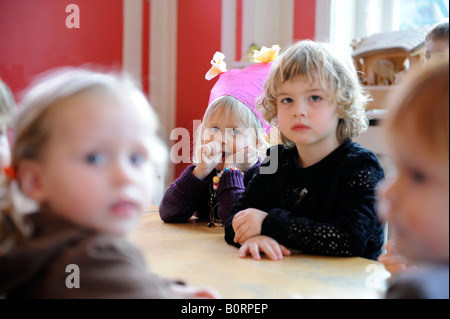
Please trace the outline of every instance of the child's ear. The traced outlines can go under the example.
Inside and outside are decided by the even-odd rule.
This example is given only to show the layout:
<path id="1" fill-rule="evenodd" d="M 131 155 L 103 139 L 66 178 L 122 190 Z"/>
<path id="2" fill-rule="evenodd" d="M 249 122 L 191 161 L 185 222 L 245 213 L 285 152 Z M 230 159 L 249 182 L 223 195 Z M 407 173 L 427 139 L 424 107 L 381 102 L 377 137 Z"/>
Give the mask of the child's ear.
<path id="1" fill-rule="evenodd" d="M 40 204 L 46 199 L 46 193 L 44 185 L 43 174 L 41 165 L 38 162 L 30 160 L 23 160 L 18 164 L 17 176 L 20 187 L 23 193 L 28 197 Z"/>

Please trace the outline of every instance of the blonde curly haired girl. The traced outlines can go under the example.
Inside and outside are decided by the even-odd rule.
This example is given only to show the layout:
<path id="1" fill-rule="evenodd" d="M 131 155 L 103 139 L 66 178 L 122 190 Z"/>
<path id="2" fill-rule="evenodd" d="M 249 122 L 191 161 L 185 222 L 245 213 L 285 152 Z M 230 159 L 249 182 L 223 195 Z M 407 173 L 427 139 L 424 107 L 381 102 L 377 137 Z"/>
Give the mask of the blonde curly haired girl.
<path id="1" fill-rule="evenodd" d="M 368 122 L 365 113 L 365 106 L 369 98 L 359 82 L 356 69 L 350 56 L 339 53 L 332 45 L 305 40 L 297 43 L 285 50 L 274 63 L 265 86 L 265 94 L 261 103 L 261 112 L 264 119 L 278 128 L 283 144 L 270 148 L 266 159 L 240 199 L 233 207 L 231 216 L 225 227 L 225 239 L 229 244 L 240 246 L 239 255 L 243 257 L 250 253 L 255 259 L 260 259 L 260 251 L 276 261 L 291 253 L 290 248 L 307 253 L 336 256 L 359 256 L 375 260 L 380 253 L 383 242 L 383 228 L 376 218 L 374 189 L 385 174 L 375 154 L 351 140 L 367 128 Z M 270 167 L 277 169 L 265 170 Z"/>

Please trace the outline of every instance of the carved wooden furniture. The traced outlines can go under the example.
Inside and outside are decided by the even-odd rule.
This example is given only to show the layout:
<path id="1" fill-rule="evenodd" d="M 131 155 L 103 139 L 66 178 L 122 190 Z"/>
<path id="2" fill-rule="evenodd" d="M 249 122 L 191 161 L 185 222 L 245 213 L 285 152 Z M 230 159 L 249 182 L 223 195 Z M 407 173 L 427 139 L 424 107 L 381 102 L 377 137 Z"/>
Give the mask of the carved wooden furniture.
<path id="1" fill-rule="evenodd" d="M 400 82 L 402 77 L 410 70 L 415 68 L 422 67 L 424 57 L 425 45 L 425 36 L 432 26 L 428 25 L 426 26 L 405 30 L 380 33 L 358 40 L 353 40 L 353 58 L 356 64 L 362 82 L 367 90 L 371 93 L 374 100 L 369 104 L 368 109 L 383 109 L 388 107 L 383 100 L 390 91 L 395 89 L 396 85 Z"/>

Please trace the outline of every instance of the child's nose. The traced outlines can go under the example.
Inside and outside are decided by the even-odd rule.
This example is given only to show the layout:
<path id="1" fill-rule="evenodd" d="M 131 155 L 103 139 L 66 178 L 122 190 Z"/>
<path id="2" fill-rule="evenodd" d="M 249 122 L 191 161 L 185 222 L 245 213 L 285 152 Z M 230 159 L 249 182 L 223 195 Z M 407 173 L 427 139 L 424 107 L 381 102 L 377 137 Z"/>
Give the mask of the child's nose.
<path id="1" fill-rule="evenodd" d="M 221 131 L 218 131 L 210 136 L 209 139 L 210 142 L 214 142 L 213 141 L 221 143 L 223 142 L 225 138 L 225 134 Z"/>
<path id="2" fill-rule="evenodd" d="M 294 117 L 305 116 L 307 115 L 307 106 L 305 102 L 299 101 L 295 101 L 294 104 L 292 116 Z"/>
<path id="3" fill-rule="evenodd" d="M 113 166 L 112 168 L 112 172 L 113 180 L 115 185 L 120 185 L 130 183 L 132 180 L 132 168 L 130 163 L 128 163 L 124 160 L 117 160 Z"/>
<path id="4" fill-rule="evenodd" d="M 228 145 L 226 144 L 233 145 L 236 141 L 236 134 L 234 133 L 234 129 L 230 129 L 232 128 L 228 129 L 225 132 L 223 140 L 223 145 Z"/>
<path id="5" fill-rule="evenodd" d="M 227 144 L 228 139 L 229 137 L 229 135 L 226 129 L 221 135 L 221 140 L 222 144 Z"/>

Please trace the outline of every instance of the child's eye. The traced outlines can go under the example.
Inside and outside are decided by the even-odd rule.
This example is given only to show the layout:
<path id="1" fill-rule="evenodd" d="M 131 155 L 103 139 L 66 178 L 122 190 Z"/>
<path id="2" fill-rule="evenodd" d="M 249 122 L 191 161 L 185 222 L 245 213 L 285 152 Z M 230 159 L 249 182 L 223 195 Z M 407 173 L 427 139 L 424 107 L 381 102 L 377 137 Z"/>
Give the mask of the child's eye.
<path id="1" fill-rule="evenodd" d="M 106 159 L 105 156 L 100 153 L 93 152 L 95 153 L 93 153 L 88 154 L 85 158 L 86 162 L 90 164 L 97 165 L 104 163 Z"/>
<path id="2" fill-rule="evenodd" d="M 412 179 L 415 183 L 421 184 L 425 183 L 427 179 L 425 174 L 423 172 L 416 170 L 411 170 L 410 173 L 409 173 Z"/>
<path id="3" fill-rule="evenodd" d="M 315 95 L 312 96 L 308 99 L 313 102 L 317 102 L 323 99 L 319 96 Z"/>
<path id="4" fill-rule="evenodd" d="M 214 133 L 216 133 L 220 132 L 220 129 L 216 127 L 213 127 L 209 128 L 210 131 Z"/>
<path id="5" fill-rule="evenodd" d="M 288 104 L 293 102 L 293 99 L 291 98 L 283 98 L 281 101 L 282 104 Z"/>
<path id="6" fill-rule="evenodd" d="M 240 133 L 239 129 L 235 128 L 233 128 L 232 130 L 231 128 L 231 133 L 232 135 L 236 135 L 240 134 Z"/>
<path id="7" fill-rule="evenodd" d="M 146 158 L 143 154 L 133 154 L 130 159 L 133 165 L 140 165 L 145 162 Z"/>

